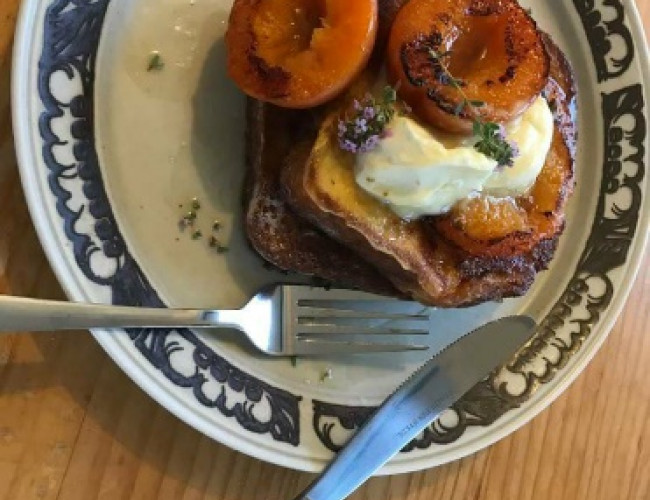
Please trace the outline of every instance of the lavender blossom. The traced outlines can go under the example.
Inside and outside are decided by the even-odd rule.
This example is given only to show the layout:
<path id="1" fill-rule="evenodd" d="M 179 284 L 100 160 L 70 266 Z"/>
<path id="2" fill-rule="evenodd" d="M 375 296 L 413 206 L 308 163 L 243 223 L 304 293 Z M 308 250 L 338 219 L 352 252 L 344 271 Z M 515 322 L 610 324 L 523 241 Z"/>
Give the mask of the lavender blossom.
<path id="1" fill-rule="evenodd" d="M 355 133 L 360 136 L 364 134 L 368 131 L 367 121 L 363 118 L 357 118 L 355 121 Z"/>
<path id="2" fill-rule="evenodd" d="M 355 143 L 348 139 L 339 138 L 341 139 L 339 141 L 341 149 L 353 153 L 357 153 L 359 148 L 358 147 Z"/>
<path id="3" fill-rule="evenodd" d="M 512 158 L 513 160 L 521 155 L 520 149 L 517 143 L 513 141 L 507 141 L 509 145 L 510 145 Z"/>
<path id="4" fill-rule="evenodd" d="M 383 101 L 379 101 L 369 93 L 361 100 L 355 99 L 352 104 L 352 110 L 351 115 L 347 115 L 338 122 L 338 138 L 341 149 L 353 153 L 366 153 L 376 148 L 381 140 L 386 136 L 386 126 L 396 113 L 396 91 L 388 86 L 384 91 Z"/>
<path id="5" fill-rule="evenodd" d="M 376 135 L 371 135 L 373 136 L 368 137 L 364 143 L 359 149 L 359 151 L 365 153 L 370 151 L 374 149 L 378 146 L 380 141 L 380 137 Z"/>
<path id="6" fill-rule="evenodd" d="M 376 111 L 374 107 L 368 107 L 364 108 L 364 115 L 363 115 L 366 120 L 370 120 L 374 119 L 376 115 Z"/>

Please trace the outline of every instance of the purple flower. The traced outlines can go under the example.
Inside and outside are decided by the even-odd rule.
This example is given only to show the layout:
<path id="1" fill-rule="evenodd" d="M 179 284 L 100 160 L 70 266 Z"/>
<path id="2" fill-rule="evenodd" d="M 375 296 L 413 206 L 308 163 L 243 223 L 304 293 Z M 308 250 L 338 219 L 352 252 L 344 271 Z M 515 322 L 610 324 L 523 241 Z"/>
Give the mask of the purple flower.
<path id="1" fill-rule="evenodd" d="M 379 136 L 375 135 L 371 135 L 371 136 L 367 138 L 363 146 L 366 148 L 366 152 L 371 150 L 378 146 L 380 140 Z"/>
<path id="2" fill-rule="evenodd" d="M 369 106 L 364 109 L 364 111 L 363 115 L 366 120 L 372 120 L 376 115 L 376 111 L 374 107 L 375 106 Z"/>
<path id="3" fill-rule="evenodd" d="M 367 123 L 365 119 L 357 119 L 355 122 L 355 127 L 354 131 L 357 135 L 361 136 L 365 134 L 368 130 Z"/>
<path id="4" fill-rule="evenodd" d="M 339 141 L 341 149 L 353 153 L 357 153 L 358 151 L 358 147 L 355 143 L 348 139 L 343 139 Z"/>
<path id="5" fill-rule="evenodd" d="M 378 102 L 372 95 L 368 94 L 363 99 L 356 99 L 352 101 L 352 110 L 338 121 L 337 125 L 339 146 L 343 150 L 353 153 L 368 152 L 376 147 L 384 136 L 383 132 L 387 124 L 396 112 L 393 106 L 395 100 L 394 89 L 387 88 L 384 93 L 393 97 L 389 98 L 385 97 L 383 102 Z"/>
<path id="6" fill-rule="evenodd" d="M 509 144 L 512 152 L 512 157 L 513 159 L 519 157 L 521 154 L 519 147 L 517 143 L 513 141 L 508 141 Z"/>

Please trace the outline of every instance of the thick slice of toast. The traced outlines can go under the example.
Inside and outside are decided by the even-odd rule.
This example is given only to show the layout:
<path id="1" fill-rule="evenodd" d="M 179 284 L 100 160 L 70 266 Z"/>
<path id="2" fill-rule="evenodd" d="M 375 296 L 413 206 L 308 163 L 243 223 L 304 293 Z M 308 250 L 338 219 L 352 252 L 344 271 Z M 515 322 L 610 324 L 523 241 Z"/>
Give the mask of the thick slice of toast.
<path id="1" fill-rule="evenodd" d="M 245 209 L 245 229 L 253 248 L 266 260 L 278 268 L 320 278 L 330 283 L 385 295 L 400 295 L 388 279 L 383 276 L 377 269 L 364 261 L 351 249 L 328 237 L 290 209 L 281 194 L 280 173 L 284 160 L 296 142 L 308 140 L 314 134 L 316 117 L 307 112 L 290 111 L 249 99 L 247 106 L 247 159 L 248 169 L 244 195 Z"/>
<path id="2" fill-rule="evenodd" d="M 293 211 L 282 197 L 280 186 L 280 172 L 285 159 L 294 146 L 302 141 L 313 142 L 324 110 L 306 111 L 295 111 L 283 109 L 248 98 L 247 103 L 247 125 L 246 148 L 247 178 L 244 191 L 245 217 L 245 229 L 251 245 L 264 259 L 278 268 L 320 278 L 330 283 L 385 295 L 402 296 L 400 292 L 373 266 L 361 259 L 355 251 L 328 237 Z M 377 48 L 385 45 L 392 21 L 400 7 L 406 0 L 379 0 L 379 23 Z"/>
<path id="3" fill-rule="evenodd" d="M 526 200 L 521 200 L 522 207 L 536 223 L 526 231 L 513 235 L 510 244 L 497 241 L 462 240 L 444 225 L 445 217 L 424 219 L 411 222 L 403 221 L 388 208 L 359 188 L 354 180 L 352 156 L 340 150 L 335 137 L 336 114 L 332 114 L 323 121 L 315 141 L 309 138 L 291 150 L 282 173 L 282 184 L 286 198 L 295 211 L 335 239 L 353 249 L 366 261 L 372 264 L 402 292 L 420 302 L 442 307 L 457 307 L 524 294 L 528 290 L 537 272 L 548 264 L 555 250 L 558 238 L 564 227 L 564 209 L 567 198 L 573 188 L 573 162 L 575 138 L 575 122 L 570 111 L 575 93 L 570 67 L 560 50 L 546 37 L 552 64 L 551 77 L 545 93 L 555 112 L 556 128 L 553 146 L 543 173 L 532 190 L 539 195 L 526 205 Z M 494 252 L 495 244 L 501 251 Z"/>

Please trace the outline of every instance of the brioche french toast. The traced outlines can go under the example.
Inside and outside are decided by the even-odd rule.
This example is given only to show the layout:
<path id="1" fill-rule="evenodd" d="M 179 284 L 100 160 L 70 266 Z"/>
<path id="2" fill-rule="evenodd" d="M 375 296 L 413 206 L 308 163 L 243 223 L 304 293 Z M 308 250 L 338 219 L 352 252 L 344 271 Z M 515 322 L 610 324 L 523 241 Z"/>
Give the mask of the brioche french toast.
<path id="1" fill-rule="evenodd" d="M 400 295 L 396 288 L 374 267 L 360 258 L 356 252 L 326 235 L 297 214 L 287 203 L 281 191 L 280 174 L 286 158 L 298 142 L 310 140 L 315 134 L 317 118 L 309 114 L 284 109 L 249 98 L 247 102 L 247 128 L 246 145 L 248 169 L 244 192 L 246 233 L 253 248 L 268 262 L 280 269 L 320 278 L 327 282 L 384 295 Z"/>
<path id="2" fill-rule="evenodd" d="M 249 173 L 245 191 L 246 229 L 251 244 L 262 257 L 279 268 L 318 277 L 333 283 L 375 293 L 412 298 L 426 304 L 442 307 L 460 307 L 524 294 L 530 287 L 537 273 L 548 266 L 564 226 L 564 212 L 567 200 L 573 189 L 576 128 L 574 113 L 575 89 L 571 68 L 562 52 L 547 35 L 539 32 L 548 61 L 548 78 L 544 79 L 543 95 L 553 113 L 554 129 L 550 150 L 543 167 L 533 186 L 525 195 L 503 200 L 479 194 L 457 203 L 448 213 L 406 220 L 395 214 L 388 206 L 358 187 L 354 175 L 354 157 L 339 147 L 336 140 L 337 117 L 341 114 L 341 101 L 309 110 L 284 109 L 253 99 L 248 100 L 247 158 Z M 375 55 L 385 47 L 395 15 L 404 1 L 379 1 L 379 26 Z"/>

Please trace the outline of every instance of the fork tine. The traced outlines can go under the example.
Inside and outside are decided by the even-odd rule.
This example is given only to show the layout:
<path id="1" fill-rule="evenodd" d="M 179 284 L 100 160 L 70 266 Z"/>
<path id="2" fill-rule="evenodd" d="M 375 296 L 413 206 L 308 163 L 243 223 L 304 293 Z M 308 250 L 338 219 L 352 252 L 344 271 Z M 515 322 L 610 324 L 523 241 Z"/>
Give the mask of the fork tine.
<path id="1" fill-rule="evenodd" d="M 370 353 L 393 352 L 421 351 L 430 349 L 425 345 L 394 344 L 390 343 L 372 343 L 348 341 L 332 341 L 308 338 L 298 338 L 295 344 L 295 355 L 315 355 L 338 354 L 359 354 Z"/>
<path id="2" fill-rule="evenodd" d="M 365 301 L 398 302 L 398 300 L 365 292 L 345 289 L 327 289 L 320 287 L 310 287 L 302 285 L 285 285 L 284 289 L 299 301 L 334 301 L 338 302 L 343 301 Z"/>
<path id="3" fill-rule="evenodd" d="M 297 355 L 312 355 L 395 352 L 425 350 L 429 346 L 401 343 L 394 337 L 406 335 L 428 335 L 430 328 L 430 309 L 415 302 L 408 302 L 350 290 L 328 290 L 298 286 L 287 286 L 283 288 L 285 322 L 283 329 L 290 350 Z M 379 336 L 385 336 L 380 343 Z"/>
<path id="4" fill-rule="evenodd" d="M 376 298 L 360 299 L 359 298 L 347 300 L 347 299 L 331 297 L 317 300 L 300 298 L 296 299 L 296 305 L 300 308 L 306 308 L 310 307 L 326 309 L 330 309 L 336 311 L 341 309 L 367 311 L 380 311 L 405 314 L 422 315 L 429 315 L 431 309 L 411 301 L 402 301 L 384 298 L 380 299 Z"/>
<path id="5" fill-rule="evenodd" d="M 348 309 L 336 309 L 313 307 L 299 307 L 299 319 L 316 318 L 349 318 L 368 319 L 391 320 L 429 321 L 429 314 L 423 314 L 393 313 L 378 311 L 371 311 Z"/>
<path id="6" fill-rule="evenodd" d="M 429 335 L 429 328 L 420 328 L 394 327 L 389 327 L 383 326 L 379 327 L 329 324 L 320 324 L 316 323 L 308 324 L 299 324 L 296 326 L 298 335 L 311 334 L 336 335 Z"/>

